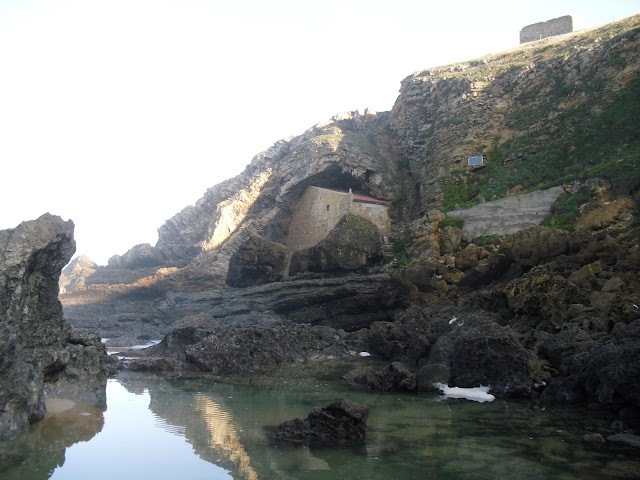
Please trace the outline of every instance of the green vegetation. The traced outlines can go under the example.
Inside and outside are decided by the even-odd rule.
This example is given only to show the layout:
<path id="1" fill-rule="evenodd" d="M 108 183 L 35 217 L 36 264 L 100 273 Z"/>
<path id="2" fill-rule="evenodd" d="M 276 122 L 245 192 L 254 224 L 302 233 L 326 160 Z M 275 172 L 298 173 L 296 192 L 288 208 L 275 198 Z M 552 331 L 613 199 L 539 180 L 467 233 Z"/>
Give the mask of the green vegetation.
<path id="1" fill-rule="evenodd" d="M 503 235 L 488 235 L 484 236 L 478 237 L 472 240 L 474 244 L 482 247 L 495 246 L 501 244 L 504 237 Z"/>
<path id="2" fill-rule="evenodd" d="M 640 186 L 640 78 L 631 79 L 626 86 L 613 91 L 605 85 L 605 81 L 594 73 L 586 75 L 579 87 L 574 85 L 572 90 L 560 80 L 554 80 L 542 94 L 539 84 L 518 96 L 517 100 L 523 104 L 512 112 L 509 121 L 511 127 L 523 132 L 488 152 L 488 165 L 481 171 L 460 170 L 441 177 L 445 212 L 458 205 L 465 208 L 479 202 L 480 196 L 488 201 L 504 197 L 509 189 L 521 184 L 523 193 L 577 180 L 601 177 L 611 181 L 617 195 L 628 195 Z M 583 101 L 575 101 L 562 110 L 557 106 L 569 96 L 573 99 L 585 97 Z M 567 224 L 568 216 L 563 219 L 556 218 L 557 224 Z M 537 95 L 546 96 L 543 102 L 533 100 Z M 566 212 L 558 215 L 570 215 Z"/>
<path id="3" fill-rule="evenodd" d="M 348 212 L 338 225 L 336 228 L 339 228 L 341 241 L 342 240 L 348 243 L 353 239 L 357 240 L 368 240 L 373 236 L 377 236 L 379 232 L 374 223 L 367 219 L 351 212 Z"/>
<path id="4" fill-rule="evenodd" d="M 404 240 L 397 241 L 393 243 L 394 251 L 394 262 L 403 267 L 407 266 L 410 262 L 409 255 L 406 249 L 406 245 L 407 239 L 402 239 Z"/>
<path id="5" fill-rule="evenodd" d="M 579 206 L 589 201 L 589 193 L 587 189 L 582 189 L 574 194 L 565 193 L 558 198 L 552 207 L 552 215 L 544 219 L 542 225 L 570 231 L 574 231 L 574 224 L 579 214 Z"/>
<path id="6" fill-rule="evenodd" d="M 444 196 L 443 205 L 445 212 L 459 206 L 465 208 L 481 202 L 495 200 L 514 193 L 513 188 L 519 185 L 518 194 L 579 180 L 601 177 L 612 183 L 616 196 L 626 196 L 638 190 L 640 179 L 640 78 L 629 70 L 631 63 L 637 61 L 637 39 L 640 32 L 635 19 L 621 22 L 558 42 L 532 49 L 496 54 L 488 61 L 471 61 L 468 68 L 450 67 L 443 73 L 450 90 L 465 78 L 472 82 L 489 80 L 502 87 L 505 95 L 513 94 L 513 105 L 505 111 L 504 124 L 508 133 L 501 139 L 494 136 L 486 153 L 488 164 L 481 170 L 460 169 L 439 178 Z M 567 225 L 569 212 L 555 214 L 554 225 Z M 451 122 L 456 125 L 463 116 L 453 111 Z M 599 60 L 591 62 L 581 60 L 594 55 Z"/>
<path id="7" fill-rule="evenodd" d="M 464 223 L 463 219 L 459 218 L 447 217 L 445 219 L 439 222 L 439 228 L 444 228 L 448 226 L 456 227 L 458 228 L 462 228 Z"/>

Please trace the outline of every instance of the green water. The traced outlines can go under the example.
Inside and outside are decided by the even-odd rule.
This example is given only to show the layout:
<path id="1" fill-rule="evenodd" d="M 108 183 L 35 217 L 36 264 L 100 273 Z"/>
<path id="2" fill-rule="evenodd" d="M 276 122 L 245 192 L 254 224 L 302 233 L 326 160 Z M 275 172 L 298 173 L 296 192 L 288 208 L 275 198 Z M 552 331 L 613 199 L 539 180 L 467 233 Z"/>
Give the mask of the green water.
<path id="1" fill-rule="evenodd" d="M 0 479 L 126 479 L 133 478 L 168 479 L 457 479 L 627 479 L 640 477 L 640 452 L 626 447 L 609 447 L 598 452 L 583 447 L 582 436 L 592 431 L 608 435 L 611 417 L 582 409 L 558 409 L 542 411 L 524 403 L 499 401 L 480 403 L 463 400 L 442 400 L 430 395 L 372 394 L 360 391 L 340 379 L 348 365 L 315 365 L 283 369 L 268 375 L 227 379 L 166 380 L 151 375 L 122 372 L 107 384 L 107 410 L 103 412 L 80 404 L 63 416 L 48 418 L 33 427 L 31 432 L 12 446 L 11 455 L 5 455 Z M 305 417 L 312 408 L 345 397 L 370 406 L 366 444 L 357 446 L 313 448 L 275 444 L 271 439 L 275 425 L 294 417 Z"/>

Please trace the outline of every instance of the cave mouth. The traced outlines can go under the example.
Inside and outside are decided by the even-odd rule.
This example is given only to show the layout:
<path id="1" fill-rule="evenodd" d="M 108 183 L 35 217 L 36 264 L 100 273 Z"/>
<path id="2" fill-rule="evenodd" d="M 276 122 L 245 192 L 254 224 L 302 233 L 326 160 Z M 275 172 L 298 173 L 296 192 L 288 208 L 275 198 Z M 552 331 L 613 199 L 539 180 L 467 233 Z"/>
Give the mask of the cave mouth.
<path id="1" fill-rule="evenodd" d="M 287 235 L 287 225 L 290 221 L 297 201 L 301 199 L 308 187 L 312 186 L 332 190 L 348 192 L 350 188 L 354 192 L 365 192 L 365 183 L 363 179 L 359 179 L 344 171 L 340 164 L 334 163 L 326 166 L 323 170 L 304 179 L 289 189 L 281 198 L 273 221 L 263 227 L 260 235 L 273 242 L 281 242 Z M 272 179 L 265 184 L 261 194 L 249 210 L 247 217 L 254 217 L 259 215 L 263 208 L 272 208 L 275 203 L 279 190 L 278 180 Z"/>
<path id="2" fill-rule="evenodd" d="M 339 165 L 331 165 L 320 172 L 308 177 L 290 189 L 286 196 L 285 201 L 295 201 L 301 198 L 308 187 L 313 186 L 326 189 L 348 192 L 350 188 L 353 192 L 365 192 L 365 184 L 363 180 L 355 177 L 348 173 L 343 171 Z"/>

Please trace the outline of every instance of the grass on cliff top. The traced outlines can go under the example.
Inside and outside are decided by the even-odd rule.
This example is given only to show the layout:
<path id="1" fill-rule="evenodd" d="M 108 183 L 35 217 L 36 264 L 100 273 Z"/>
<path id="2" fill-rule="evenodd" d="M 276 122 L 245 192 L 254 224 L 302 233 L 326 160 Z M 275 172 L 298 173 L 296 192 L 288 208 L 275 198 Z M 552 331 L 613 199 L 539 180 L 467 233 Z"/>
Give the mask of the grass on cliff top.
<path id="1" fill-rule="evenodd" d="M 594 77 L 586 78 L 580 88 L 567 93 L 566 88 L 558 86 L 552 88 L 544 102 L 534 102 L 528 94 L 521 100 L 522 108 L 514 110 L 509 121 L 523 132 L 488 152 L 488 165 L 479 171 L 458 170 L 441 177 L 445 212 L 458 206 L 464 208 L 480 202 L 480 196 L 487 202 L 507 196 L 509 190 L 519 185 L 519 194 L 579 180 L 600 177 L 610 181 L 617 195 L 628 195 L 640 186 L 640 79 L 636 78 L 615 92 L 608 88 L 604 80 Z M 559 104 L 567 95 L 575 95 L 588 90 L 587 99 L 563 110 L 556 110 L 554 106 Z M 551 121 L 545 121 L 551 113 L 556 114 Z"/>

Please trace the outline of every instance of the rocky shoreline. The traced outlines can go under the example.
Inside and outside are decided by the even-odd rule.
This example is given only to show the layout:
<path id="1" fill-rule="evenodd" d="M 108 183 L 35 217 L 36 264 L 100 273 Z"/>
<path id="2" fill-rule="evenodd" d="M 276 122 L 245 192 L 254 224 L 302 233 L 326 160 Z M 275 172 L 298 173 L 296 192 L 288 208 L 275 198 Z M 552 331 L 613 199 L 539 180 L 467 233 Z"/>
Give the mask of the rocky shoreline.
<path id="1" fill-rule="evenodd" d="M 390 366 L 389 370 L 355 372 L 350 378 L 371 390 L 431 391 L 434 383 L 463 388 L 489 385 L 495 397 L 528 399 L 539 404 L 584 404 L 600 409 L 630 431 L 640 430 L 640 307 L 639 184 L 637 126 L 639 16 L 599 28 L 458 64 L 419 72 L 405 78 L 392 112 L 354 112 L 338 115 L 257 155 L 242 174 L 211 188 L 196 204 L 173 216 L 160 228 L 157 245 L 139 245 L 100 268 L 85 259 L 67 267 L 61 284 L 64 315 L 74 327 L 97 332 L 111 345 L 129 346 L 162 340 L 126 362 L 129 368 L 176 375 L 205 373 L 223 375 L 318 359 L 354 357 L 363 351 Z M 473 168 L 466 161 L 470 155 L 483 155 L 487 163 Z M 354 209 L 355 198 L 369 203 Z"/>
<path id="2" fill-rule="evenodd" d="M 495 252 L 478 253 L 476 262 L 465 261 L 462 268 L 427 263 L 404 270 L 395 277 L 383 276 L 387 286 L 395 282 L 403 287 L 394 289 L 397 308 L 389 311 L 386 319 L 367 318 L 369 323 L 365 328 L 340 315 L 326 323 L 311 321 L 313 308 L 299 312 L 292 301 L 282 301 L 288 289 L 301 287 L 294 282 L 283 282 L 226 293 L 227 301 L 196 316 L 186 317 L 157 345 L 140 352 L 140 358 L 130 360 L 130 369 L 178 374 L 193 371 L 227 374 L 316 359 L 351 357 L 364 350 L 380 361 L 400 362 L 414 381 L 392 381 L 406 386 L 393 390 L 430 391 L 435 381 L 458 387 L 491 386 L 491 393 L 499 397 L 526 398 L 544 404 L 585 404 L 604 409 L 632 430 L 640 428 L 639 382 L 640 310 L 634 305 L 640 286 L 637 274 L 640 263 L 637 228 L 626 232 L 605 229 L 569 234 L 534 226 L 505 239 Z M 230 321 L 239 305 L 262 305 L 260 313 L 252 319 L 242 316 Z M 337 281 L 325 279 L 302 283 L 306 288 L 316 282 L 335 289 L 343 282 L 361 282 L 367 277 L 351 277 Z M 385 374 L 377 380 L 366 372 L 368 389 L 381 391 L 386 389 Z M 443 276 L 461 279 L 446 292 L 437 287 Z M 410 280 L 419 276 L 420 289 Z M 461 255 L 465 255 L 476 246 L 469 245 Z"/>
<path id="3" fill-rule="evenodd" d="M 63 318 L 61 305 L 58 299 L 58 280 L 62 269 L 69 261 L 75 249 L 73 237 L 73 223 L 47 213 L 36 220 L 24 222 L 14 229 L 0 231 L 0 371 L 2 375 L 0 386 L 0 440 L 11 440 L 25 432 L 28 426 L 42 419 L 46 412 L 45 399 L 58 398 L 100 404 L 106 408 L 106 378 L 117 370 L 117 362 L 107 354 L 98 335 L 74 329 Z"/>

